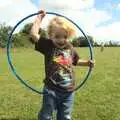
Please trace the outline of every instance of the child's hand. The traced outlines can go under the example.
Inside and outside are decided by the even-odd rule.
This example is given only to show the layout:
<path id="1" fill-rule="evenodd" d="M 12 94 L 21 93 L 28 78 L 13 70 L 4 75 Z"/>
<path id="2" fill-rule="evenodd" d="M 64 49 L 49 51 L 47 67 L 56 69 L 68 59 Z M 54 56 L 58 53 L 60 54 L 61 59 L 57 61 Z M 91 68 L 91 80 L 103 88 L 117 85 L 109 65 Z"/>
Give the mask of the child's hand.
<path id="1" fill-rule="evenodd" d="M 95 60 L 89 60 L 88 62 L 88 66 L 93 67 L 95 66 Z"/>
<path id="2" fill-rule="evenodd" d="M 41 20 L 45 17 L 46 13 L 45 10 L 40 10 L 38 16 L 37 17 Z"/>

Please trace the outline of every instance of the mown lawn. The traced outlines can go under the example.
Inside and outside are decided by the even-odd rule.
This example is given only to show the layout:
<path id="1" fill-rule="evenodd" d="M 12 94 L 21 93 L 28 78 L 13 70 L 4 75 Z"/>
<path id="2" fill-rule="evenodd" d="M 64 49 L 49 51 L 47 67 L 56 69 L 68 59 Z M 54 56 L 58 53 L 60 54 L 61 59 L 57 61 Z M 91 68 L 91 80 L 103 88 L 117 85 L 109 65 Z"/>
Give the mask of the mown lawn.
<path id="1" fill-rule="evenodd" d="M 75 100 L 73 112 L 73 120 L 120 120 L 120 54 L 120 46 L 119 48 L 115 47 L 117 48 L 107 48 L 102 52 L 100 52 L 100 48 L 94 48 L 94 57 L 96 61 L 96 65 L 92 72 L 92 73 L 89 78 L 85 85 L 77 91 L 75 93 Z M 7 60 L 6 53 L 0 49 L 0 120 L 37 120 L 37 114 L 41 106 L 42 102 L 42 95 L 37 94 L 25 87 L 16 79 L 10 70 L 8 66 Z M 32 49 L 14 49 L 11 54 L 12 58 L 12 62 L 15 67 L 15 69 L 20 76 L 21 77 L 27 81 L 29 85 L 31 85 L 37 89 L 42 88 L 43 84 L 42 85 L 42 80 L 44 77 L 44 73 L 43 56 L 36 52 Z M 77 80 L 77 84 L 79 84 L 86 74 L 88 68 L 84 67 L 75 67 L 76 78 Z M 89 54 L 88 53 L 88 49 L 86 48 L 77 48 L 77 50 L 80 56 L 86 59 L 88 59 Z"/>

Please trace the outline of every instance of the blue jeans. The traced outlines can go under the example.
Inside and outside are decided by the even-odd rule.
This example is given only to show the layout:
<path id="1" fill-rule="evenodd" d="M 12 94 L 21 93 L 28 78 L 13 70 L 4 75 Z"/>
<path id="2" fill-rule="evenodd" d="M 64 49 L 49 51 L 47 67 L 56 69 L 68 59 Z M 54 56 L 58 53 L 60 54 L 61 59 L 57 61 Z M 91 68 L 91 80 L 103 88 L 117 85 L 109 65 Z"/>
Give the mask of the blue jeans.
<path id="1" fill-rule="evenodd" d="M 74 94 L 73 92 L 67 93 L 63 93 L 57 92 L 50 90 L 48 90 L 48 93 L 43 95 L 43 103 L 42 108 L 38 115 L 38 120 L 52 120 L 52 116 L 54 111 L 56 110 L 57 112 L 57 117 L 56 115 L 57 120 L 71 120 L 71 115 L 73 102 L 74 98 Z"/>

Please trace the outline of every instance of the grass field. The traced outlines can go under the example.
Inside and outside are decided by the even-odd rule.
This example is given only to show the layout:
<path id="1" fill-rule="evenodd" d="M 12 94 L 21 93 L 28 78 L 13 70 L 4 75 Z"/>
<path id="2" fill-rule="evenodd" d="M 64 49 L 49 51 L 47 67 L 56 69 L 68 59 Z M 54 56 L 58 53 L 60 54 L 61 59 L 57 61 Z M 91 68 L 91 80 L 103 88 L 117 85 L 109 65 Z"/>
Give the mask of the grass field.
<path id="1" fill-rule="evenodd" d="M 99 48 L 95 48 L 94 51 L 94 57 L 96 61 L 96 65 L 92 72 L 92 73 L 89 78 L 85 85 L 77 91 L 75 93 L 75 100 L 72 119 L 75 120 L 120 120 L 120 47 L 118 48 L 116 47 L 114 48 L 110 47 L 112 48 L 107 48 L 102 52 L 101 53 Z M 42 95 L 38 95 L 22 85 L 14 76 L 10 70 L 8 66 L 7 59 L 5 51 L 0 50 L 0 120 L 37 120 L 37 114 L 41 106 Z M 42 88 L 43 84 L 42 85 L 42 80 L 44 77 L 44 75 L 43 56 L 36 52 L 32 49 L 14 49 L 11 55 L 12 57 L 12 62 L 18 74 L 23 78 L 31 85 L 37 89 Z M 83 67 L 75 67 L 77 83 L 79 84 L 80 82 L 79 80 L 83 79 L 88 69 L 89 68 Z M 88 49 L 86 48 L 77 48 L 78 53 L 83 57 L 83 58 L 88 59 Z"/>

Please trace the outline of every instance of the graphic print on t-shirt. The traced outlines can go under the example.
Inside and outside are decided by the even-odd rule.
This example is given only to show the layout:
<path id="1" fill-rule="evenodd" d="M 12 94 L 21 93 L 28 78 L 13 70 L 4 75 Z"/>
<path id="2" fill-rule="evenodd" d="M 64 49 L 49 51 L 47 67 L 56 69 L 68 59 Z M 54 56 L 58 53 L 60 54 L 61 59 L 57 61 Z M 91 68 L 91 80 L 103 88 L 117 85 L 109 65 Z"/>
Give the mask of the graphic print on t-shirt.
<path id="1" fill-rule="evenodd" d="M 52 60 L 55 65 L 56 63 L 57 68 L 58 68 L 56 72 L 55 70 L 55 73 L 50 77 L 53 82 L 60 85 L 62 87 L 66 88 L 70 86 L 72 81 L 72 66 L 71 68 L 72 64 L 72 61 L 71 50 L 67 49 L 68 50 L 55 49 L 53 56 L 53 60 Z"/>

